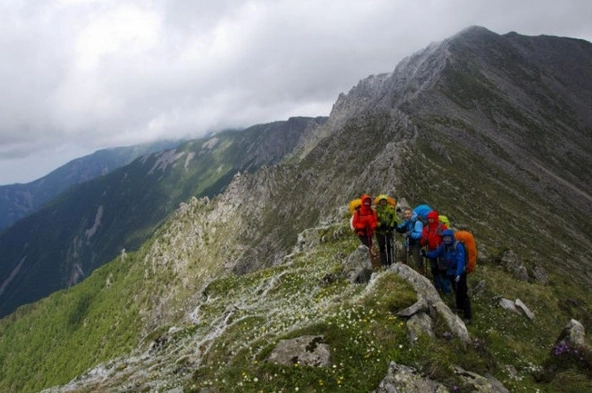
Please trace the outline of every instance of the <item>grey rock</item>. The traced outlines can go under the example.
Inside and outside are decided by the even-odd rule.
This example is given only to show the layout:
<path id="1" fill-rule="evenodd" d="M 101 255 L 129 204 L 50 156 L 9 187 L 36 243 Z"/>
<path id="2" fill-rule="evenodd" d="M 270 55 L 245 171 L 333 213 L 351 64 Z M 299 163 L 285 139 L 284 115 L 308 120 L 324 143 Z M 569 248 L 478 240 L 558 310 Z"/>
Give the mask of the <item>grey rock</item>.
<path id="1" fill-rule="evenodd" d="M 542 284 L 547 285 L 549 281 L 547 271 L 543 267 L 539 265 L 535 265 L 533 268 L 532 274 L 535 281 Z"/>
<path id="2" fill-rule="evenodd" d="M 562 331 L 557 341 L 558 342 L 564 341 L 575 346 L 586 346 L 585 337 L 585 329 L 583 325 L 578 321 L 574 319 L 571 319 Z"/>
<path id="3" fill-rule="evenodd" d="M 329 346 L 323 342 L 323 336 L 304 336 L 287 340 L 281 340 L 269 356 L 267 360 L 273 363 L 285 365 L 290 365 L 297 364 L 319 367 L 326 367 L 330 365 L 331 354 Z"/>
<path id="4" fill-rule="evenodd" d="M 534 314 L 520 299 L 516 299 L 515 303 L 516 307 L 522 311 L 530 320 L 534 320 L 535 319 L 535 315 Z"/>
<path id="5" fill-rule="evenodd" d="M 486 281 L 484 280 L 480 280 L 472 289 L 472 294 L 477 296 L 481 294 L 485 291 L 486 287 Z"/>
<path id="6" fill-rule="evenodd" d="M 401 310 L 396 313 L 397 316 L 404 317 L 410 317 L 416 314 L 421 312 L 425 312 L 429 311 L 429 306 L 424 297 L 420 297 L 420 299 L 415 303 L 411 306 L 405 309 Z"/>
<path id="7" fill-rule="evenodd" d="M 505 309 L 513 312 L 520 315 L 520 311 L 516 308 L 515 302 L 511 300 L 503 298 L 498 299 L 498 303 L 501 307 Z"/>
<path id="8" fill-rule="evenodd" d="M 368 248 L 361 244 L 343 263 L 343 272 L 346 278 L 352 283 L 366 283 L 370 280 L 372 272 L 372 268 L 370 260 Z"/>
<path id="9" fill-rule="evenodd" d="M 511 250 L 507 250 L 503 255 L 501 259 L 501 265 L 516 278 L 523 281 L 529 281 L 529 276 L 528 271 L 522 262 L 516 254 Z"/>
<path id="10" fill-rule="evenodd" d="M 433 326 L 431 317 L 423 312 L 418 312 L 410 317 L 407 322 L 407 326 L 409 333 L 410 338 L 410 342 L 412 345 L 416 343 L 420 335 L 426 335 L 433 338 L 435 337 L 432 327 Z"/>
<path id="11" fill-rule="evenodd" d="M 306 250 L 309 250 L 319 245 L 322 241 L 322 237 L 321 233 L 327 229 L 327 227 L 317 227 L 306 229 L 298 234 L 297 243 L 295 248 L 295 252 L 302 252 Z"/>
<path id="12" fill-rule="evenodd" d="M 458 367 L 454 370 L 457 375 L 461 376 L 466 385 L 471 386 L 471 391 L 475 392 L 486 393 L 509 393 L 509 390 L 505 388 L 501 382 L 491 375 L 483 376 L 463 369 Z"/>
<path id="13" fill-rule="evenodd" d="M 419 374 L 417 370 L 413 368 L 392 362 L 389 366 L 388 373 L 373 393 L 423 393 L 427 392 L 440 393 L 446 393 L 450 391 L 443 385 Z"/>

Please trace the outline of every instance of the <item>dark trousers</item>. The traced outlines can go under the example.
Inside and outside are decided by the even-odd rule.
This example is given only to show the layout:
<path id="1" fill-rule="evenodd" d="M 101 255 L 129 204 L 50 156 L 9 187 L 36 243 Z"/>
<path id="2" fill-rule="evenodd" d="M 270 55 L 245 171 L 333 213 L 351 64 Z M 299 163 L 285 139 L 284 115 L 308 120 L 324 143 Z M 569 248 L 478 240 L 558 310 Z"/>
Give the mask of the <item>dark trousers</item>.
<path id="1" fill-rule="evenodd" d="M 365 233 L 363 234 L 358 234 L 360 241 L 370 249 L 372 248 L 372 238 L 366 234 Z"/>
<path id="2" fill-rule="evenodd" d="M 432 276 L 434 283 L 434 287 L 438 290 L 443 292 L 446 294 L 450 293 L 450 289 L 449 280 L 447 276 L 446 271 L 439 268 L 438 263 L 438 259 L 428 259 L 430 266 Z"/>
<path id="3" fill-rule="evenodd" d="M 455 276 L 448 276 L 455 295 L 456 309 L 463 310 L 465 319 L 472 319 L 472 315 L 471 304 L 470 300 L 468 296 L 467 277 L 466 272 L 461 275 L 458 284 L 455 280 Z"/>
<path id="4" fill-rule="evenodd" d="M 389 266 L 393 263 L 394 255 L 394 243 L 393 234 L 387 232 L 386 234 L 382 234 L 376 233 L 376 238 L 378 243 L 380 254 L 381 266 Z"/>
<path id="5" fill-rule="evenodd" d="M 423 275 L 425 274 L 424 269 L 424 263 L 420 253 L 420 246 L 418 243 L 417 245 L 407 246 L 400 255 L 403 262 L 404 263 L 414 268 L 418 272 Z"/>

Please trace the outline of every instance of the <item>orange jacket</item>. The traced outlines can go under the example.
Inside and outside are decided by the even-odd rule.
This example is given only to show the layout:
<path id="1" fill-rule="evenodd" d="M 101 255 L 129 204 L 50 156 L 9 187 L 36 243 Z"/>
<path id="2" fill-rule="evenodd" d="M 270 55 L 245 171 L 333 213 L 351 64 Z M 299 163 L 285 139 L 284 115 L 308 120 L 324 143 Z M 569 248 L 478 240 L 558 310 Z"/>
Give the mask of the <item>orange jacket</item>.
<path id="1" fill-rule="evenodd" d="M 353 216 L 352 224 L 355 231 L 358 235 L 365 235 L 371 237 L 374 235 L 374 232 L 378 224 L 378 219 L 376 213 L 371 206 L 372 201 L 370 196 L 365 194 L 360 197 L 362 203 L 359 209 L 356 209 Z"/>

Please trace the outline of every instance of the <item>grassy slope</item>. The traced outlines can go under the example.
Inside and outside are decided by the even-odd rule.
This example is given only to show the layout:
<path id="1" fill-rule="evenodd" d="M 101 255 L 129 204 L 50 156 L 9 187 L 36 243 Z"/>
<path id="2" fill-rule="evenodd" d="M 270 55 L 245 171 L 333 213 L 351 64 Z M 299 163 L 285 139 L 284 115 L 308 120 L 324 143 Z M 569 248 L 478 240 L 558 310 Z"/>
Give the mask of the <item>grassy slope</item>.
<path id="1" fill-rule="evenodd" d="M 181 251 L 174 234 L 192 224 L 193 215 L 205 206 L 194 203 L 188 211 L 165 225 L 155 240 L 124 260 L 117 260 L 97 270 L 91 277 L 72 289 L 57 293 L 37 304 L 20 309 L 17 314 L 2 321 L 0 327 L 1 379 L 0 391 L 27 392 L 66 382 L 87 368 L 126 353 L 136 353 L 128 359 L 106 363 L 103 368 L 113 372 L 104 384 L 113 386 L 132 385 L 139 389 L 152 379 L 165 387 L 184 385 L 187 391 L 198 391 L 206 385 L 221 393 L 239 387 L 244 392 L 281 391 L 298 386 L 303 391 L 337 391 L 356 392 L 373 390 L 385 374 L 389 360 L 414 366 L 451 388 L 461 382 L 449 371 L 452 364 L 480 373 L 492 373 L 512 391 L 577 391 L 588 383 L 583 361 L 566 362 L 551 384 L 535 383 L 535 377 L 550 360 L 549 354 L 561 329 L 570 318 L 570 312 L 558 306 L 560 288 L 519 282 L 493 263 L 482 262 L 470 279 L 471 283 L 485 280 L 486 291 L 473 299 L 475 322 L 469 328 L 475 345 L 465 350 L 454 340 L 448 339 L 443 322 L 436 320 L 436 340 L 423 339 L 411 347 L 403 321 L 392 313 L 415 302 L 413 291 L 392 273 L 380 272 L 371 285 L 350 285 L 338 276 L 342 261 L 357 246 L 358 240 L 348 232 L 347 219 L 320 233 L 325 242 L 309 252 L 297 254 L 287 259 L 284 264 L 242 276 L 217 274 L 215 265 L 198 265 L 196 255 L 208 249 L 205 243 L 195 243 L 195 248 Z M 333 368 L 322 368 L 271 365 L 263 361 L 278 340 L 304 334 L 323 334 L 332 351 Z M 167 300 L 166 308 L 182 308 L 183 300 L 191 302 L 185 310 L 146 330 L 147 312 L 172 290 L 177 291 L 186 275 L 196 282 Z M 494 300 L 497 296 L 522 299 L 537 316 L 534 321 L 501 309 Z M 194 256 L 182 270 L 165 263 L 155 270 L 154 261 L 179 257 L 179 252 Z M 141 356 L 153 340 L 165 336 L 169 339 L 150 357 Z M 107 385 L 95 384 L 76 391 L 107 391 Z M 590 295 L 572 293 L 590 305 Z M 193 323 L 182 317 L 193 309 Z M 508 364 L 516 370 L 515 374 L 508 372 Z M 149 374 L 138 371 L 151 369 Z"/>

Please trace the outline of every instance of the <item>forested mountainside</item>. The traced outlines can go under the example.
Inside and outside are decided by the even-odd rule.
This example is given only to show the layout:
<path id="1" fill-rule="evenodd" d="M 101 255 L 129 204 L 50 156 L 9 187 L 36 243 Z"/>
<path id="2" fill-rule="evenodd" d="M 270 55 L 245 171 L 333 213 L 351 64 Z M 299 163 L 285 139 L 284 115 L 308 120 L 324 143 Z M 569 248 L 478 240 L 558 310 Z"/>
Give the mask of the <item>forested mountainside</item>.
<path id="1" fill-rule="evenodd" d="M 549 36 L 527 37 L 514 33 L 499 35 L 480 27 L 472 27 L 402 60 L 391 73 L 370 76 L 338 98 L 327 121 L 301 139 L 281 163 L 237 175 L 217 197 L 187 199 L 137 252 L 122 254 L 78 285 L 20 309 L 0 322 L 1 386 L 14 391 L 78 392 L 95 391 L 227 392 L 290 391 L 360 392 L 419 391 L 503 392 L 514 391 L 577 392 L 590 390 L 592 351 L 585 331 L 590 329 L 591 280 L 590 189 L 592 110 L 592 89 L 592 45 L 587 41 Z M 452 311 L 450 299 L 440 297 L 428 280 L 399 263 L 388 269 L 370 270 L 368 255 L 349 228 L 347 203 L 362 193 L 388 193 L 411 205 L 426 202 L 450 218 L 453 226 L 467 226 L 478 240 L 480 258 L 469 280 L 474 322 L 467 326 Z"/>
<path id="2" fill-rule="evenodd" d="M 230 131 L 199 140 L 189 141 L 173 148 L 146 155 L 106 175 L 70 188 L 35 213 L 22 219 L 0 235 L 0 316 L 7 315 L 19 306 L 39 299 L 57 290 L 70 287 L 88 276 L 93 270 L 117 256 L 124 250 L 133 251 L 149 238 L 156 227 L 184 201 L 193 196 L 214 196 L 224 189 L 236 173 L 254 171 L 263 166 L 276 164 L 301 143 L 301 139 L 313 129 L 324 122 L 324 118 L 292 118 L 288 120 L 254 126 L 240 132 Z"/>
<path id="3" fill-rule="evenodd" d="M 49 173 L 41 178 L 26 184 L 13 184 L 0 186 L 1 201 L 0 206 L 0 231 L 10 226 L 20 219 L 34 212 L 45 203 L 58 195 L 71 186 L 83 183 L 110 172 L 129 163 L 139 156 L 173 147 L 181 143 L 180 141 L 161 141 L 157 142 L 132 146 L 103 149 L 90 155 L 73 160 Z"/>

